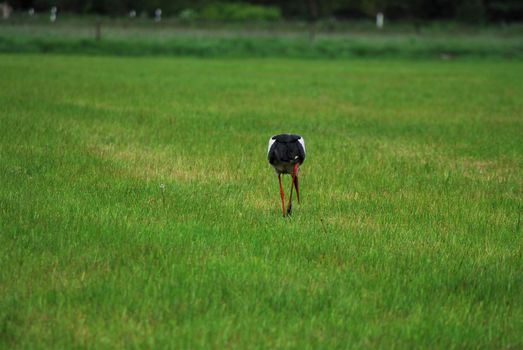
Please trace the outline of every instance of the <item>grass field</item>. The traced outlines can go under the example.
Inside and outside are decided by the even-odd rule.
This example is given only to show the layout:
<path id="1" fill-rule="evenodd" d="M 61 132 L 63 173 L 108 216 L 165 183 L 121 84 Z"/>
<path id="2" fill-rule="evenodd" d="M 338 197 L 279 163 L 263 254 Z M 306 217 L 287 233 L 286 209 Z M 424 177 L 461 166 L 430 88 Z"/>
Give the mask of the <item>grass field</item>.
<path id="1" fill-rule="evenodd" d="M 414 348 L 523 348 L 523 226 L 523 62 L 512 60 L 459 60 L 455 61 L 246 59 L 128 58 L 39 55 L 0 55 L 0 348 Z M 289 131 L 299 133 L 306 139 L 308 156 L 301 170 L 302 206 L 289 218 L 281 218 L 277 179 L 266 160 L 266 142 L 272 134 Z"/>
<path id="2" fill-rule="evenodd" d="M 434 59 L 442 57 L 523 59 L 523 24 L 476 26 L 453 23 L 426 23 L 416 29 L 412 23 L 388 23 L 383 30 L 377 30 L 372 21 L 324 22 L 318 23 L 313 41 L 307 23 L 295 22 L 261 23 L 186 23 L 169 20 L 158 23 L 144 19 L 133 21 L 123 18 L 101 18 L 101 40 L 95 40 L 95 17 L 61 16 L 56 23 L 51 24 L 45 16 L 29 20 L 26 15 L 0 22 L 0 53 L 38 53 L 137 56 L 175 56 L 236 58 L 251 57 L 304 58 L 353 58 L 368 57 Z"/>

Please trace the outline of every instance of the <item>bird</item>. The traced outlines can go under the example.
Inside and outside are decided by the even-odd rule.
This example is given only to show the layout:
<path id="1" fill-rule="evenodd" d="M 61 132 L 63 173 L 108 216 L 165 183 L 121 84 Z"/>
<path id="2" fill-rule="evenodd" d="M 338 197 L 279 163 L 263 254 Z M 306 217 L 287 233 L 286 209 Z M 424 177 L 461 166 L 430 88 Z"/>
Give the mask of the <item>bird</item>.
<path id="1" fill-rule="evenodd" d="M 275 170 L 279 181 L 283 217 L 292 213 L 292 200 L 293 188 L 296 189 L 298 204 L 300 204 L 300 200 L 298 174 L 299 166 L 305 161 L 305 144 L 302 136 L 295 134 L 281 134 L 270 137 L 268 144 L 268 160 Z M 282 174 L 291 174 L 292 180 L 287 212 L 285 209 L 284 194 L 281 177 Z"/>

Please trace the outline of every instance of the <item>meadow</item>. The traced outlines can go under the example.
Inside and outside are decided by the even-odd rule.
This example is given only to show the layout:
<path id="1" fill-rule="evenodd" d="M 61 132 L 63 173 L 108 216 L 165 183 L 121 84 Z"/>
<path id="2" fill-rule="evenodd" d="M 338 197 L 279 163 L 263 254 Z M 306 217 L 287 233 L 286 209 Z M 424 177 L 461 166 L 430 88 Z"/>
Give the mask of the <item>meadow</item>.
<path id="1" fill-rule="evenodd" d="M 25 15 L 19 14 L 13 18 L 0 23 L 0 53 L 43 53 L 130 56 L 173 56 L 235 58 L 258 57 L 299 58 L 382 58 L 437 59 L 442 57 L 523 59 L 523 24 L 489 25 L 482 26 L 451 22 L 423 23 L 415 26 L 411 23 L 396 22 L 388 23 L 383 30 L 377 30 L 373 21 L 319 21 L 311 36 L 311 27 L 305 22 L 187 22 L 171 19 L 156 23 L 151 19 L 134 19 L 61 15 L 56 23 L 51 23 L 44 15 L 30 19 Z M 100 40 L 96 40 L 96 23 L 100 23 Z"/>
<path id="2" fill-rule="evenodd" d="M 273 58 L 93 57 L 78 55 L 1 54 L 0 67 L 0 348 L 483 348 L 523 348 L 523 228 L 523 63 L 518 60 L 484 59 L 443 60 L 365 59 L 342 60 Z M 300 133 L 305 138 L 308 154 L 300 172 L 301 204 L 288 219 L 281 217 L 277 179 L 265 156 L 270 135 L 282 132 Z M 284 179 L 287 192 L 291 179 Z"/>

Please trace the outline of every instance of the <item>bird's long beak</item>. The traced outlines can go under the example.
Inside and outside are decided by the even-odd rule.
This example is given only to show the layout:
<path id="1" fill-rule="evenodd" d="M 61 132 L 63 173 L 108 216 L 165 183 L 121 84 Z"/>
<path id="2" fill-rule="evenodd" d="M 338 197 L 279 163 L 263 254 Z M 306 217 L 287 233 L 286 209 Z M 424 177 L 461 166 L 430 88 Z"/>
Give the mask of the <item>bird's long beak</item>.
<path id="1" fill-rule="evenodd" d="M 298 202 L 299 205 L 300 203 L 300 196 L 299 189 L 298 174 L 299 166 L 300 165 L 296 164 L 294 166 L 294 185 L 296 189 L 296 193 Z"/>
<path id="2" fill-rule="evenodd" d="M 285 217 L 285 212 L 284 195 L 283 189 L 282 187 L 281 174 L 278 174 L 278 177 L 280 189 L 280 193 L 282 205 L 282 209 L 283 217 Z"/>
<path id="3" fill-rule="evenodd" d="M 289 201 L 287 211 L 287 215 L 290 215 L 292 212 L 292 199 L 293 189 L 296 188 L 298 197 L 299 199 L 299 194 L 297 184 L 296 184 L 298 169 L 298 164 L 295 164 L 291 175 L 292 176 L 292 180 L 290 192 Z M 298 202 L 299 204 L 299 200 L 298 198 Z"/>

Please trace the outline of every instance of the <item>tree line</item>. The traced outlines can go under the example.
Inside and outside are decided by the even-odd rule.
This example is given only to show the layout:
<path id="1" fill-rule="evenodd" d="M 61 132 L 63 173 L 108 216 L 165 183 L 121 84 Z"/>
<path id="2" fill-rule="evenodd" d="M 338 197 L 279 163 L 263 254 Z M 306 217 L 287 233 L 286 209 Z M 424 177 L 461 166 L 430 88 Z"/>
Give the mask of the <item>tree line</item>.
<path id="1" fill-rule="evenodd" d="M 201 0 L 7 0 L 15 10 L 33 9 L 44 12 L 55 5 L 60 11 L 82 14 L 93 13 L 114 16 L 124 15 L 133 10 L 138 14 L 151 15 L 160 7 L 164 16 L 178 16 L 191 18 L 227 20 L 234 19 L 305 20 L 336 19 L 340 20 L 372 18 L 381 11 L 386 18 L 394 20 L 453 20 L 478 23 L 487 22 L 510 22 L 523 21 L 523 0 L 298 0 L 225 0 L 221 1 Z"/>

